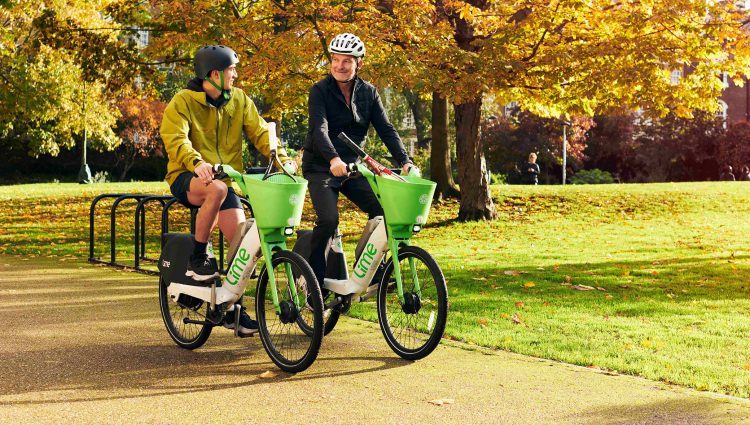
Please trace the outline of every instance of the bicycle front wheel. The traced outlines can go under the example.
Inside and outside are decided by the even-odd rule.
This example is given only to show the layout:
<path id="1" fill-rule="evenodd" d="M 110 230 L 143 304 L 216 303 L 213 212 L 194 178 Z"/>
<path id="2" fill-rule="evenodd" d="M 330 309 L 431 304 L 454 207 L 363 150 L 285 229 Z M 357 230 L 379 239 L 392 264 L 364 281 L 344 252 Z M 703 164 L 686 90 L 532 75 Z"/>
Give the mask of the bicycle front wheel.
<path id="1" fill-rule="evenodd" d="M 178 300 L 171 300 L 168 293 L 166 282 L 160 277 L 159 286 L 159 296 L 160 308 L 165 325 L 170 336 L 180 347 L 188 349 L 194 349 L 203 345 L 210 336 L 213 326 L 206 324 L 185 323 L 185 319 L 189 319 L 201 321 L 207 321 L 206 317 L 208 312 L 208 304 L 199 299 L 182 294 Z"/>
<path id="2" fill-rule="evenodd" d="M 426 357 L 437 347 L 445 329 L 448 310 L 447 286 L 442 271 L 432 256 L 426 250 L 413 246 L 409 246 L 399 249 L 398 258 L 403 286 L 404 302 L 399 299 L 394 272 L 393 257 L 389 260 L 381 283 L 378 290 L 377 306 L 379 323 L 386 341 L 393 351 L 404 359 L 417 360 Z"/>
<path id="3" fill-rule="evenodd" d="M 317 281 L 309 264 L 299 255 L 290 251 L 280 251 L 274 254 L 270 262 L 275 279 L 275 285 L 269 281 L 268 262 L 259 277 L 256 295 L 256 312 L 261 340 L 272 361 L 282 370 L 292 373 L 300 372 L 308 368 L 315 360 L 319 351 L 323 336 L 323 303 Z M 303 287 L 304 291 L 292 290 L 296 285 Z M 278 309 L 273 300 L 274 291 L 278 301 Z M 300 327 L 300 321 L 308 325 L 304 330 Z M 297 297 L 292 296 L 296 291 Z"/>

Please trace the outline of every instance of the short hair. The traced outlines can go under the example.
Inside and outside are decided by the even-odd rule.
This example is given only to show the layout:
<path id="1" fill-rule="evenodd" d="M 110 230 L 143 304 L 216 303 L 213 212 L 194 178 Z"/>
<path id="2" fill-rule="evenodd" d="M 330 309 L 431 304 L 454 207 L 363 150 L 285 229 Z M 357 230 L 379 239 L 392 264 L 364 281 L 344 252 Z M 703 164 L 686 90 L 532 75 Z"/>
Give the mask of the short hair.
<path id="1" fill-rule="evenodd" d="M 537 154 L 532 152 L 532 153 L 529 154 L 529 160 L 535 159 L 534 160 L 537 158 Z"/>

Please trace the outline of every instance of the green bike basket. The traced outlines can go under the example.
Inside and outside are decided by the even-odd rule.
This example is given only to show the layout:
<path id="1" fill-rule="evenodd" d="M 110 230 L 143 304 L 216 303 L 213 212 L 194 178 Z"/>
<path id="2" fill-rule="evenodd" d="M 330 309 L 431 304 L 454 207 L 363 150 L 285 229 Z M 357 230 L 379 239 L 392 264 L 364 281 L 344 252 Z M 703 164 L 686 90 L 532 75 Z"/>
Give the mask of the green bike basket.
<path id="1" fill-rule="evenodd" d="M 435 182 L 414 176 L 402 176 L 407 182 L 403 182 L 379 176 L 374 176 L 379 190 L 379 197 L 385 214 L 386 222 L 390 225 L 410 225 L 417 224 L 422 225 L 426 224 L 429 211 L 436 186 Z"/>
<path id="2" fill-rule="evenodd" d="M 295 177 L 296 183 L 291 178 L 263 180 L 263 174 L 244 174 L 243 179 L 248 193 L 245 194 L 248 198 L 252 207 L 255 220 L 259 228 L 267 229 L 272 228 L 281 228 L 300 225 L 307 185 L 307 181 L 300 177 Z"/>

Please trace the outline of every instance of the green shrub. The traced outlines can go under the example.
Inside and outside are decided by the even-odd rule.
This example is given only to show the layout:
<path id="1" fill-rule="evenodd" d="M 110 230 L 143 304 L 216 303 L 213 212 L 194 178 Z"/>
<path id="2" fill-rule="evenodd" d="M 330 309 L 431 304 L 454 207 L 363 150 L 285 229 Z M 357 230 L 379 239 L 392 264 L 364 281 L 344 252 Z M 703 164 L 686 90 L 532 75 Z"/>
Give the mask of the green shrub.
<path id="1" fill-rule="evenodd" d="M 576 173 L 570 180 L 572 184 L 605 184 L 614 183 L 615 181 L 613 177 L 609 172 L 596 169 L 590 170 L 581 170 Z"/>

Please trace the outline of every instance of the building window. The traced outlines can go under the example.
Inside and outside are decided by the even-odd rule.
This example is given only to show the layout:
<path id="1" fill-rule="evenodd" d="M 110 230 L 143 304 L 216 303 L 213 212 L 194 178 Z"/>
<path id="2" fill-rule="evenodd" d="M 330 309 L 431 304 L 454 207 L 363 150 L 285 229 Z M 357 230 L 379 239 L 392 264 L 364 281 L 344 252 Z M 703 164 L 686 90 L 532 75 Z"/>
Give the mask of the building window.
<path id="1" fill-rule="evenodd" d="M 135 36 L 135 38 L 136 44 L 139 49 L 143 49 L 144 48 L 148 45 L 149 41 L 149 31 L 145 30 L 138 30 Z"/>
<path id="2" fill-rule="evenodd" d="M 678 70 L 673 70 L 671 73 L 670 84 L 675 85 L 679 84 L 679 82 L 682 76 L 682 71 Z"/>
<path id="3" fill-rule="evenodd" d="M 723 123 L 723 127 L 726 128 L 727 124 L 728 112 L 728 104 L 722 100 L 718 100 L 719 105 L 719 109 L 717 113 L 717 117 L 721 119 Z"/>
<path id="4" fill-rule="evenodd" d="M 723 72 L 722 75 L 722 81 L 725 89 L 729 87 L 729 81 L 728 74 L 727 72 Z"/>

